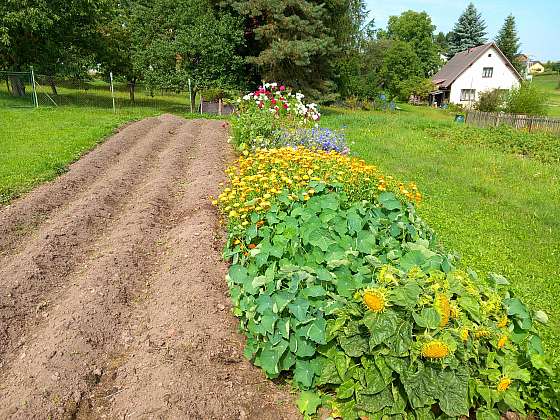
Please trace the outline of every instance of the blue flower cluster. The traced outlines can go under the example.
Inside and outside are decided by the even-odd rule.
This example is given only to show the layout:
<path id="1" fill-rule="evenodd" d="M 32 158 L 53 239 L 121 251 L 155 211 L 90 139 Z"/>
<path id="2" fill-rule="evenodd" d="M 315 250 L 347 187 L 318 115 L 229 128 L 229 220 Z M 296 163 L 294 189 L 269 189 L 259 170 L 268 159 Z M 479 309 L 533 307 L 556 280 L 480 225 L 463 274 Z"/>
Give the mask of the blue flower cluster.
<path id="1" fill-rule="evenodd" d="M 309 129 L 281 130 L 275 132 L 272 138 L 264 148 L 294 147 L 292 148 L 303 147 L 313 150 L 335 151 L 342 154 L 348 154 L 350 150 L 346 143 L 345 135 L 342 131 L 338 131 L 325 128 L 316 127 Z"/>

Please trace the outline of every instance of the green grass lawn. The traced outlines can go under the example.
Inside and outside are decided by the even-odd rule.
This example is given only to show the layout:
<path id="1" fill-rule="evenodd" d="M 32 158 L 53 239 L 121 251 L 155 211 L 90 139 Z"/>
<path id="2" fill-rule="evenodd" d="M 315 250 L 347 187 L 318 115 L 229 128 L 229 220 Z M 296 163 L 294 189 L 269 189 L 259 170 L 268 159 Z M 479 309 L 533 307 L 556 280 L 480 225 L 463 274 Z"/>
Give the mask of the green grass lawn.
<path id="1" fill-rule="evenodd" d="M 549 116 L 560 116 L 560 89 L 558 89 L 560 81 L 560 75 L 544 75 L 542 76 L 534 76 L 533 83 L 541 89 L 547 92 L 549 96 L 548 105 L 549 103 Z"/>
<path id="2" fill-rule="evenodd" d="M 124 110 L 115 114 L 109 109 L 68 107 L 55 108 L 24 109 L 4 108 L 0 109 L 0 205 L 40 183 L 53 178 L 64 171 L 69 163 L 76 160 L 83 154 L 113 132 L 115 128 L 127 121 L 154 114 L 158 111 L 151 109 Z"/>
<path id="3" fill-rule="evenodd" d="M 560 359 L 560 238 L 560 165 L 537 158 L 522 157 L 505 147 L 502 142 L 490 141 L 485 145 L 485 139 L 496 137 L 501 132 L 456 126 L 451 115 L 442 111 L 405 106 L 403 111 L 395 113 L 331 110 L 324 113 L 321 124 L 334 128 L 346 127 L 345 131 L 353 151 L 382 170 L 403 180 L 416 182 L 425 196 L 418 211 L 434 229 L 442 243 L 449 249 L 459 251 L 465 264 L 481 272 L 498 272 L 509 278 L 516 293 L 535 309 L 543 309 L 549 314 L 550 324 L 541 330 L 546 345 L 556 359 Z M 537 141 L 533 148 L 552 148 L 551 143 L 544 147 Z M 548 156 L 552 150 L 544 150 L 541 154 Z M 471 144 L 468 138 L 479 138 Z"/>

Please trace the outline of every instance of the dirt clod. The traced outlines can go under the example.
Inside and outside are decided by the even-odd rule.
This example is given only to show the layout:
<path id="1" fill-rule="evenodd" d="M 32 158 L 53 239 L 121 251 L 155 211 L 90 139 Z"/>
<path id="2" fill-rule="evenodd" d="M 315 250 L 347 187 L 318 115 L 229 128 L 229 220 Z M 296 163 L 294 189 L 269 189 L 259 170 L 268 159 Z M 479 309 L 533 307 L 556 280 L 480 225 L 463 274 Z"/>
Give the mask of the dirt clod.
<path id="1" fill-rule="evenodd" d="M 186 120 L 169 114 L 128 125 L 75 164 L 61 177 L 40 187 L 0 210 L 0 397 L 0 418 L 125 419 L 288 419 L 300 418 L 293 404 L 280 404 L 294 399 L 288 391 L 265 379 L 262 373 L 242 357 L 243 341 L 225 300 L 228 291 L 224 279 L 227 268 L 220 258 L 221 236 L 217 215 L 207 197 L 217 194 L 225 166 L 232 157 L 227 140 L 227 126 L 218 121 Z"/>

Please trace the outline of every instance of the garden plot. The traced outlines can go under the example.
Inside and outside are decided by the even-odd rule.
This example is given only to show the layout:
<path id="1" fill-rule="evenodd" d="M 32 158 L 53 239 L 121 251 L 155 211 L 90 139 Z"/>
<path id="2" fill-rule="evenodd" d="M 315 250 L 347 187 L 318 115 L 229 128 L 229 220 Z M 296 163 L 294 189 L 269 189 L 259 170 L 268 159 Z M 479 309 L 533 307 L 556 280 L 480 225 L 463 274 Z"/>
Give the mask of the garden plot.
<path id="1" fill-rule="evenodd" d="M 0 210 L 0 384 L 0 417 L 105 418 L 292 418 L 298 416 L 288 394 L 265 380 L 264 375 L 242 357 L 243 342 L 236 330 L 237 323 L 231 315 L 224 276 L 228 268 L 221 261 L 220 231 L 216 215 L 207 197 L 216 192 L 231 151 L 226 143 L 227 129 L 221 122 L 183 119 L 168 115 L 131 124 L 72 166 L 69 172 Z"/>

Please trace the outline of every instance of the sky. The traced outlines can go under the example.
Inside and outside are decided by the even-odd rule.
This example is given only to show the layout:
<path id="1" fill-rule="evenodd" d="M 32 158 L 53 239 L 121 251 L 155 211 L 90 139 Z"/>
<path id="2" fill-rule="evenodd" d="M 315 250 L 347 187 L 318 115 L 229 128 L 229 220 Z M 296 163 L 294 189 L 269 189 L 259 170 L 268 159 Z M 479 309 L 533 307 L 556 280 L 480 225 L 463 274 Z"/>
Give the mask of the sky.
<path id="1" fill-rule="evenodd" d="M 515 16 L 521 43 L 520 51 L 531 56 L 531 58 L 543 61 L 552 60 L 560 60 L 560 0 L 473 0 L 474 4 L 485 20 L 487 25 L 488 39 L 494 39 L 507 16 L 511 13 Z M 369 17 L 375 19 L 375 27 L 380 28 L 385 28 L 389 16 L 399 14 L 406 10 L 425 11 L 431 16 L 433 23 L 437 26 L 436 33 L 440 31 L 446 33 L 452 29 L 459 16 L 467 6 L 470 0 L 366 0 L 367 7 L 370 11 Z"/>

